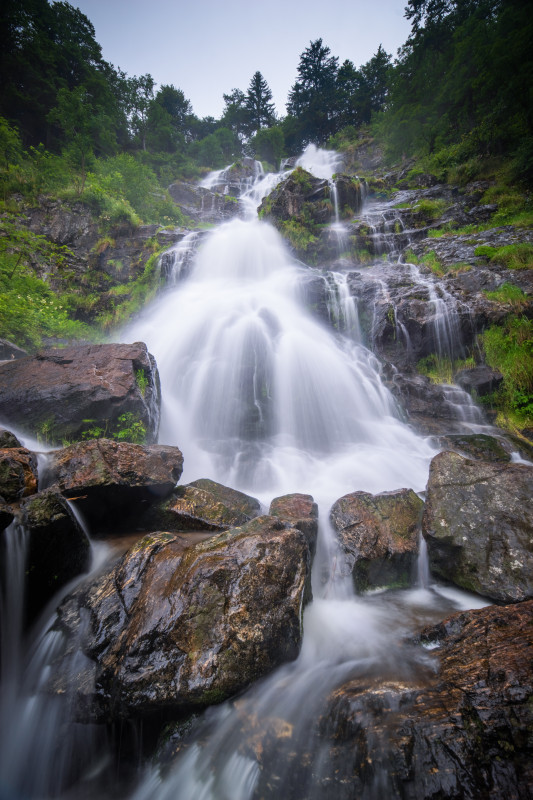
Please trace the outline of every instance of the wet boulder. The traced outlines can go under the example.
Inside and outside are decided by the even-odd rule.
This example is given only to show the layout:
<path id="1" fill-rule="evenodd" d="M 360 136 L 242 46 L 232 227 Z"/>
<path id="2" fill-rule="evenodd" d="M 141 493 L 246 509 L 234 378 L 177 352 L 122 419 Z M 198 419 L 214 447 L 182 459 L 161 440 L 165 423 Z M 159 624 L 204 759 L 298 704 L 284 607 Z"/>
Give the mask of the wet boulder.
<path id="1" fill-rule="evenodd" d="M 336 189 L 338 206 L 340 215 L 344 217 L 353 215 L 359 213 L 362 207 L 366 191 L 366 187 L 364 183 L 355 176 L 347 175 L 342 173 L 335 176 L 334 181 Z"/>
<path id="2" fill-rule="evenodd" d="M 470 393 L 481 397 L 496 391 L 501 385 L 503 381 L 503 377 L 501 373 L 485 365 L 481 365 L 476 367 L 461 370 L 454 375 L 455 382 L 462 388 Z"/>
<path id="3" fill-rule="evenodd" d="M 142 526 L 147 530 L 187 531 L 194 530 L 223 531 L 244 524 L 260 514 L 261 508 L 259 501 L 245 494 L 208 479 L 200 479 L 187 485 L 176 487 L 170 496 L 151 507 L 141 521 Z"/>
<path id="4" fill-rule="evenodd" d="M 263 201 L 259 209 L 260 216 L 270 219 L 275 225 L 296 218 L 302 221 L 305 215 L 307 221 L 314 223 L 325 223 L 331 220 L 333 210 L 330 186 L 327 180 L 316 178 L 300 167 L 297 167 L 287 178 L 277 185 Z"/>
<path id="5" fill-rule="evenodd" d="M 16 436 L 10 431 L 4 428 L 0 428 L 0 449 L 19 448 L 23 446 Z"/>
<path id="6" fill-rule="evenodd" d="M 75 444 L 53 453 L 49 466 L 49 481 L 65 497 L 75 499 L 79 508 L 90 524 L 101 530 L 129 525 L 153 503 L 170 493 L 176 485 L 182 473 L 183 459 L 181 451 L 176 447 L 160 445 L 142 445 L 105 439 L 98 439 Z"/>
<path id="7" fill-rule="evenodd" d="M 422 640 L 435 649 L 434 669 L 412 670 L 405 675 L 382 677 L 369 674 L 346 683 L 330 695 L 328 710 L 319 721 L 320 759 L 302 761 L 301 768 L 312 786 L 326 789 L 331 797 L 386 797 L 392 800 L 449 798 L 455 800 L 481 798 L 525 800 L 530 797 L 533 784 L 533 762 L 531 758 L 531 731 L 533 727 L 533 707 L 530 700 L 533 690 L 531 665 L 533 657 L 533 602 L 527 602 L 511 607 L 490 607 L 459 614 L 424 632 Z M 377 784 L 380 793 L 375 795 L 368 790 Z M 289 800 L 298 797 L 289 793 Z"/>
<path id="8" fill-rule="evenodd" d="M 235 529 L 217 535 L 184 550 L 175 534 L 163 533 L 148 536 L 133 547 L 109 573 L 67 599 L 59 611 L 59 625 L 70 637 L 82 636 L 82 648 L 92 665 L 92 674 L 80 677 L 79 693 L 87 699 L 88 687 L 93 687 L 93 715 L 109 720 L 184 710 L 216 703 L 238 692 L 280 664 L 298 656 L 302 632 L 301 612 L 310 574 L 309 550 L 303 533 L 274 517 L 263 516 Z M 61 689 L 61 666 L 56 671 L 56 688 Z M 83 619 L 90 615 L 90 628 L 83 633 Z"/>
<path id="9" fill-rule="evenodd" d="M 15 502 L 26 496 L 33 494 L 37 491 L 38 476 L 36 455 L 25 448 L 10 445 L 6 448 L 0 450 L 0 495 L 8 502 Z"/>
<path id="10" fill-rule="evenodd" d="M 423 523 L 423 531 L 427 544 L 431 571 L 437 577 L 502 603 L 516 602 L 533 596 L 533 510 L 530 502 L 533 492 L 533 467 L 521 464 L 474 461 L 453 452 L 442 452 L 431 461 Z"/>
<path id="11" fill-rule="evenodd" d="M 485 434 L 450 434 L 440 438 L 440 444 L 442 449 L 453 450 L 471 459 L 490 462 L 507 463 L 511 460 L 511 446 L 504 440 Z"/>
<path id="12" fill-rule="evenodd" d="M 0 364 L 0 418 L 6 423 L 40 436 L 51 442 L 85 438 L 93 430 L 119 435 L 134 424 L 144 429 L 147 442 L 156 441 L 159 426 L 160 398 L 159 376 L 155 362 L 143 343 L 130 344 L 107 344 L 70 346 L 63 349 L 45 348 L 34 355 Z"/>
<path id="13" fill-rule="evenodd" d="M 312 558 L 315 553 L 316 549 L 318 530 L 318 507 L 311 495 L 295 493 L 278 497 L 273 499 L 270 505 L 269 514 L 290 522 L 304 534 L 308 543 Z"/>
<path id="14" fill-rule="evenodd" d="M 357 591 L 386 586 L 409 586 L 415 574 L 418 550 L 418 535 L 423 502 L 411 489 L 402 489 L 395 492 L 386 492 L 375 495 L 364 492 L 355 492 L 338 499 L 330 511 L 330 519 L 345 558 L 343 568 L 344 574 L 351 574 Z"/>
<path id="15" fill-rule="evenodd" d="M 27 532 L 28 538 L 28 549 L 26 563 L 27 584 L 25 613 L 28 621 L 32 621 L 45 606 L 58 590 L 89 568 L 91 557 L 90 542 L 65 499 L 55 491 L 47 490 L 26 499 L 21 503 L 19 520 Z"/>

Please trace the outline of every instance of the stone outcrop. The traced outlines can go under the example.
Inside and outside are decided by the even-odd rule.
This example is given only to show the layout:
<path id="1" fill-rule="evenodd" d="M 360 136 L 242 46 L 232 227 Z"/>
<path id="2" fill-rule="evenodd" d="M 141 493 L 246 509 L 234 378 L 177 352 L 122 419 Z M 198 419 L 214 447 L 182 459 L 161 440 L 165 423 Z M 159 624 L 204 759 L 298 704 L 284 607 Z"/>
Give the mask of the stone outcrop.
<path id="1" fill-rule="evenodd" d="M 334 179 L 334 183 L 336 188 L 338 209 L 340 217 L 352 216 L 360 211 L 363 205 L 366 190 L 366 186 L 357 177 L 341 173 L 336 175 Z"/>
<path id="2" fill-rule="evenodd" d="M 522 464 L 505 464 L 471 460 L 456 453 L 444 452 L 436 456 L 431 463 L 423 522 L 423 532 L 427 542 L 431 572 L 439 578 L 502 603 L 516 602 L 533 596 L 533 510 L 530 502 L 533 492 L 533 468 Z"/>
<path id="3" fill-rule="evenodd" d="M 304 534 L 308 543 L 312 558 L 316 550 L 318 530 L 318 507 L 311 495 L 295 493 L 274 498 L 271 502 L 269 514 L 290 522 Z"/>
<path id="4" fill-rule="evenodd" d="M 415 573 L 418 550 L 418 535 L 423 502 L 412 490 L 404 489 L 394 492 L 386 492 L 375 495 L 364 492 L 355 492 L 338 499 L 330 511 L 330 518 L 346 561 L 341 570 L 346 574 L 351 574 L 357 591 L 386 586 L 407 586 L 412 583 Z"/>
<path id="5" fill-rule="evenodd" d="M 270 220 L 276 225 L 284 221 L 306 218 L 310 223 L 325 223 L 331 220 L 333 207 L 331 201 L 331 193 L 330 186 L 327 180 L 316 178 L 298 166 L 289 176 L 276 186 L 273 190 L 263 201 L 259 209 L 259 214 Z"/>
<path id="6" fill-rule="evenodd" d="M 92 526 L 107 530 L 139 523 L 139 516 L 145 512 L 148 505 L 171 493 L 181 476 L 183 465 L 183 455 L 177 447 L 158 445 L 141 445 L 104 439 L 98 439 L 72 445 L 52 454 L 48 470 L 48 481 L 66 497 L 75 499 L 79 508 Z"/>
<path id="7" fill-rule="evenodd" d="M 471 459 L 499 463 L 508 463 L 511 459 L 511 445 L 504 440 L 485 434 L 451 434 L 441 438 L 440 443 L 441 449 L 453 450 L 464 456 Z"/>
<path id="8" fill-rule="evenodd" d="M 241 690 L 279 664 L 297 657 L 301 638 L 301 610 L 308 586 L 310 567 L 309 550 L 303 533 L 276 517 L 259 517 L 243 526 L 212 537 L 184 550 L 173 533 L 151 534 L 134 546 L 110 572 L 66 600 L 59 610 L 58 625 L 71 637 L 82 636 L 81 646 L 88 659 L 87 673 L 77 675 L 79 700 L 92 704 L 81 708 L 78 713 L 109 720 L 185 710 L 219 702 Z M 54 673 L 54 686 L 59 692 L 67 678 L 59 664 Z M 91 617 L 88 631 L 82 632 L 87 611 Z"/>
<path id="9" fill-rule="evenodd" d="M 528 800 L 531 796 L 533 777 L 530 737 L 533 724 L 531 661 L 533 657 L 533 603 L 527 602 L 514 607 L 490 607 L 457 615 L 424 632 L 423 640 L 438 644 L 434 673 L 427 671 L 418 680 L 413 674 L 381 680 L 370 674 L 347 683 L 332 694 L 329 709 L 319 723 L 322 759 L 308 762 L 307 772 L 316 772 L 309 782 L 339 798 L 381 796 L 391 800 L 448 798 L 452 800 L 473 800 L 479 798 Z M 299 768 L 305 773 L 305 766 L 293 765 L 294 773 Z M 370 790 L 374 785 L 379 792 L 375 796 Z M 319 762 L 327 765 L 321 772 Z"/>
<path id="10" fill-rule="evenodd" d="M 207 479 L 200 479 L 190 484 L 177 487 L 168 498 L 150 508 L 141 521 L 142 526 L 147 530 L 187 531 L 198 530 L 219 532 L 242 525 L 259 515 L 261 510 L 259 502 L 254 498 Z"/>
<path id="11" fill-rule="evenodd" d="M 14 502 L 37 491 L 38 474 L 37 469 L 37 460 L 35 454 L 25 448 L 12 445 L 4 449 L 0 449 L 0 495 L 6 502 Z"/>
<path id="12" fill-rule="evenodd" d="M 238 212 L 238 204 L 233 196 L 181 181 L 176 181 L 167 188 L 171 198 L 186 216 L 197 222 L 219 223 L 235 216 Z"/>
<path id="13" fill-rule="evenodd" d="M 54 442 L 79 438 L 91 428 L 99 428 L 113 434 L 137 421 L 145 428 L 147 441 L 156 441 L 159 424 L 160 390 L 158 371 L 154 360 L 143 343 L 130 344 L 110 344 L 70 346 L 63 349 L 43 349 L 35 355 L 0 364 L 0 420 Z"/>
<path id="14" fill-rule="evenodd" d="M 25 615 L 28 621 L 32 621 L 58 591 L 70 581 L 87 570 L 91 560 L 90 544 L 88 539 L 65 499 L 55 491 L 47 490 L 26 499 L 21 503 L 19 515 L 28 535 L 28 548 L 26 564 L 26 578 L 27 582 Z"/>

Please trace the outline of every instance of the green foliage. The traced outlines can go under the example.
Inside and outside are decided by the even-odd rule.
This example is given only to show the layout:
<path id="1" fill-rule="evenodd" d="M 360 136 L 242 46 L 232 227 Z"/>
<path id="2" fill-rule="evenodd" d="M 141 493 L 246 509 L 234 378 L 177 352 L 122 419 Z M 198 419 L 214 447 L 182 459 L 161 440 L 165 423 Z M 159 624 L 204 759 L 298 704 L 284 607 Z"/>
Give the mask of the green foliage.
<path id="1" fill-rule="evenodd" d="M 126 412 L 119 416 L 115 425 L 110 427 L 109 420 L 104 420 L 102 425 L 95 420 L 90 418 L 82 421 L 90 426 L 81 432 L 81 440 L 87 440 L 111 437 L 116 440 L 139 444 L 143 444 L 146 440 L 147 431 L 144 424 L 137 415 L 132 412 Z"/>
<path id="2" fill-rule="evenodd" d="M 489 300 L 510 305 L 515 311 L 521 310 L 528 302 L 528 297 L 520 288 L 512 284 L 507 283 L 503 283 L 496 291 L 484 291 L 483 293 Z"/>
<path id="3" fill-rule="evenodd" d="M 155 296 L 158 284 L 159 272 L 157 268 L 160 256 L 160 250 L 150 256 L 140 277 L 136 280 L 122 286 L 112 288 L 106 294 L 107 298 L 120 299 L 121 302 L 117 304 L 113 303 L 111 309 L 98 315 L 96 321 L 99 327 L 105 331 L 109 331 L 123 324 L 142 308 L 150 300 Z"/>
<path id="4" fill-rule="evenodd" d="M 311 175 L 305 170 L 301 166 L 297 166 L 292 172 L 290 176 L 290 179 L 299 186 L 304 193 L 310 192 L 312 188 Z"/>
<path id="5" fill-rule="evenodd" d="M 119 416 L 116 429 L 112 434 L 113 438 L 119 441 L 126 441 L 134 443 L 141 444 L 145 442 L 147 433 L 146 428 L 140 419 L 131 412 L 127 412 Z"/>
<path id="6" fill-rule="evenodd" d="M 437 355 L 438 354 L 431 354 L 419 360 L 416 366 L 418 372 L 427 377 L 435 384 L 451 384 L 455 375 L 459 370 L 474 367 L 476 363 L 472 357 L 464 359 L 451 360 L 450 358 Z"/>
<path id="7" fill-rule="evenodd" d="M 533 321 L 523 316 L 511 315 L 502 326 L 493 325 L 482 334 L 482 342 L 487 362 L 492 367 L 500 371 L 503 376 L 503 388 L 496 399 L 503 418 L 508 417 L 513 421 L 523 427 L 533 425 Z"/>
<path id="8" fill-rule="evenodd" d="M 445 200 L 441 199 L 434 200 L 426 198 L 422 198 L 417 202 L 413 208 L 414 211 L 422 215 L 426 220 L 434 220 L 440 217 L 444 211 L 448 207 L 448 203 Z"/>
<path id="9" fill-rule="evenodd" d="M 140 391 L 143 398 L 144 398 L 147 388 L 149 384 L 149 381 L 143 369 L 140 369 L 135 372 L 136 383 Z"/>
<path id="10" fill-rule="evenodd" d="M 289 241 L 295 249 L 301 252 L 306 252 L 318 241 L 318 237 L 303 223 L 295 219 L 290 219 L 281 223 L 281 229 L 282 233 Z"/>
<path id="11" fill-rule="evenodd" d="M 496 248 L 488 245 L 482 245 L 475 248 L 474 255 L 486 258 L 492 263 L 504 266 L 509 269 L 516 270 L 533 268 L 533 244 L 525 243 L 517 243 Z"/>

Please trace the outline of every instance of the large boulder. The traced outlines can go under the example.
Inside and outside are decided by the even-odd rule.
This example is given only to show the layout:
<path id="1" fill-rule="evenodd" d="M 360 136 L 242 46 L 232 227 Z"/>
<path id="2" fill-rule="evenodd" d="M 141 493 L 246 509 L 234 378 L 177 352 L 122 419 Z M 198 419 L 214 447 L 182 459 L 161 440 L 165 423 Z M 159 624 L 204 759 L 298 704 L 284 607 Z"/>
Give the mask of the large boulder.
<path id="1" fill-rule="evenodd" d="M 278 497 L 273 499 L 270 506 L 269 514 L 290 522 L 301 531 L 305 536 L 309 546 L 311 557 L 315 555 L 318 532 L 318 506 L 311 495 L 295 493 Z"/>
<path id="2" fill-rule="evenodd" d="M 331 201 L 331 189 L 328 180 L 316 178 L 299 166 L 284 180 L 276 186 L 268 196 L 264 198 L 259 209 L 259 215 L 272 220 L 276 224 L 296 218 L 303 218 L 314 223 L 324 223 L 331 220 L 333 208 Z"/>
<path id="3" fill-rule="evenodd" d="M 10 431 L 4 428 L 0 427 L 0 449 L 14 448 L 18 448 L 22 447 L 22 444 L 16 436 Z"/>
<path id="4" fill-rule="evenodd" d="M 4 422 L 26 430 L 51 442 L 79 439 L 95 428 L 116 435 L 138 422 L 145 428 L 147 441 L 156 441 L 159 426 L 160 398 L 159 376 L 155 362 L 143 343 L 129 344 L 108 344 L 69 346 L 63 349 L 46 348 L 33 355 L 0 364 L 0 417 Z"/>
<path id="5" fill-rule="evenodd" d="M 342 798 L 363 797 L 385 797 L 391 800 L 446 798 L 452 800 L 530 798 L 533 784 L 533 761 L 531 757 L 531 731 L 533 727 L 533 685 L 531 665 L 533 657 L 533 602 L 510 607 L 490 607 L 456 615 L 424 633 L 423 639 L 436 649 L 437 659 L 434 669 L 420 672 L 420 668 L 400 677 L 389 676 L 386 681 L 370 672 L 343 685 L 329 698 L 329 709 L 319 722 L 321 759 L 300 757 L 300 764 L 292 767 L 294 773 L 300 768 L 311 786 L 328 791 L 326 796 Z M 298 794 L 283 795 L 294 800 Z M 265 798 L 277 796 L 266 792 Z M 372 787 L 380 787 L 375 795 Z"/>
<path id="6" fill-rule="evenodd" d="M 302 632 L 301 610 L 308 590 L 310 567 L 309 550 L 303 533 L 276 518 L 264 516 L 233 530 L 219 534 L 184 550 L 177 535 L 166 533 L 150 535 L 134 546 L 114 568 L 87 588 L 81 588 L 60 607 L 58 624 L 70 637 L 82 636 L 81 646 L 91 665 L 85 674 L 78 676 L 78 695 L 91 703 L 91 715 L 108 720 L 184 710 L 219 702 L 241 690 L 283 662 L 294 659 L 298 654 Z M 69 679 L 57 665 L 55 689 L 62 692 L 62 682 Z M 82 626 L 89 613 L 88 630 Z"/>
<path id="7" fill-rule="evenodd" d="M 98 439 L 71 445 L 52 454 L 48 469 L 48 479 L 65 497 L 75 499 L 78 506 L 90 524 L 107 529 L 130 524 L 132 519 L 138 520 L 147 507 L 172 491 L 181 476 L 183 465 L 183 455 L 177 447 L 158 445 L 141 445 L 105 439 Z"/>
<path id="8" fill-rule="evenodd" d="M 55 491 L 47 490 L 22 501 L 20 508 L 20 520 L 28 535 L 28 548 L 26 560 L 26 620 L 32 621 L 59 589 L 88 569 L 91 559 L 91 546 L 87 537 L 65 499 Z"/>
<path id="9" fill-rule="evenodd" d="M 423 532 L 427 542 L 431 571 L 435 576 L 497 601 L 505 603 L 520 601 L 533 596 L 533 509 L 531 503 L 533 492 L 533 468 L 523 464 L 474 461 L 453 452 L 443 452 L 436 456 L 431 463 L 423 522 Z"/>
<path id="10" fill-rule="evenodd" d="M 33 494 L 37 491 L 38 476 L 36 455 L 24 447 L 9 446 L 0 450 L 0 495 L 8 502 L 15 502 L 26 496 Z"/>
<path id="11" fill-rule="evenodd" d="M 344 574 L 351 574 L 357 591 L 386 586 L 408 586 L 413 582 L 418 554 L 418 535 L 423 505 L 422 501 L 411 489 L 402 489 L 395 492 L 386 492 L 375 495 L 359 491 L 346 495 L 335 502 L 330 513 L 330 519 L 345 557 Z"/>

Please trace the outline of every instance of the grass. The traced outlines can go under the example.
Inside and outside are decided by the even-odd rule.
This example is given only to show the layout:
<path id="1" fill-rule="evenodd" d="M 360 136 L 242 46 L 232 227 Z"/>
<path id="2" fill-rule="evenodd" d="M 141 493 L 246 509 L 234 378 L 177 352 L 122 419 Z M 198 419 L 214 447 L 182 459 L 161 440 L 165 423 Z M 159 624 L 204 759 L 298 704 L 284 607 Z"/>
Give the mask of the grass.
<path id="1" fill-rule="evenodd" d="M 496 248 L 489 245 L 482 245 L 475 248 L 474 255 L 486 258 L 491 263 L 501 265 L 511 270 L 528 269 L 533 269 L 533 244 L 527 243 L 517 243 Z"/>
<path id="2" fill-rule="evenodd" d="M 492 325 L 482 335 L 482 343 L 487 363 L 503 375 L 503 386 L 495 398 L 497 408 L 503 419 L 507 418 L 512 426 L 525 427 L 533 427 L 533 321 L 524 316 L 510 315 L 502 326 Z"/>
<path id="3" fill-rule="evenodd" d="M 447 357 L 440 356 L 436 354 L 430 354 L 419 361 L 416 366 L 419 373 L 429 378 L 433 384 L 452 384 L 454 376 L 459 370 L 476 367 L 473 357 L 453 361 Z"/>
<path id="4" fill-rule="evenodd" d="M 500 286 L 496 291 L 484 291 L 483 293 L 487 299 L 496 302 L 510 305 L 514 311 L 520 311 L 528 302 L 528 297 L 520 288 L 512 284 L 506 282 Z"/>

